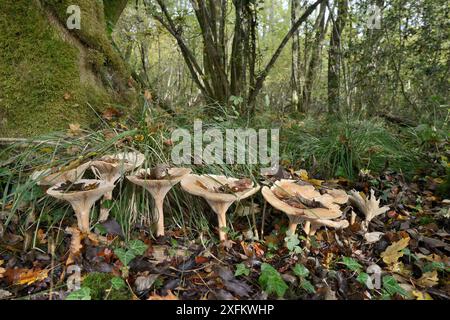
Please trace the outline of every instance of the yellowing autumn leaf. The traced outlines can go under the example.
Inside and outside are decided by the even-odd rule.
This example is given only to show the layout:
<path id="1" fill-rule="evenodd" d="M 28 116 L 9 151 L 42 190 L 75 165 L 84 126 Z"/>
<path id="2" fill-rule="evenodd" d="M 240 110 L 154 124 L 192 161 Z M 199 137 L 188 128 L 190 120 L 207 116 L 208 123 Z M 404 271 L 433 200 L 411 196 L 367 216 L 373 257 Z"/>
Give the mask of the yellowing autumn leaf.
<path id="1" fill-rule="evenodd" d="M 433 271 L 424 273 L 421 278 L 418 279 L 417 283 L 419 286 L 426 287 L 432 287 L 438 284 L 439 280 L 437 271 L 435 270 Z"/>
<path id="2" fill-rule="evenodd" d="M 48 276 L 48 270 L 30 269 L 20 274 L 18 281 L 15 283 L 18 285 L 29 285 L 35 282 L 45 280 Z"/>
<path id="3" fill-rule="evenodd" d="M 381 258 L 382 256 L 384 262 L 389 265 L 393 264 L 397 262 L 399 258 L 403 256 L 403 252 L 402 250 L 408 246 L 410 238 L 408 236 L 407 238 L 403 238 L 389 246 L 382 254 L 381 252 Z"/>
<path id="4" fill-rule="evenodd" d="M 433 300 L 431 296 L 428 293 L 419 291 L 418 290 L 414 290 L 410 292 L 416 297 L 416 300 Z"/>
<path id="5" fill-rule="evenodd" d="M 300 171 L 295 171 L 294 173 L 299 176 L 300 179 L 306 181 L 310 178 L 309 177 L 307 171 L 303 169 L 298 170 Z"/>

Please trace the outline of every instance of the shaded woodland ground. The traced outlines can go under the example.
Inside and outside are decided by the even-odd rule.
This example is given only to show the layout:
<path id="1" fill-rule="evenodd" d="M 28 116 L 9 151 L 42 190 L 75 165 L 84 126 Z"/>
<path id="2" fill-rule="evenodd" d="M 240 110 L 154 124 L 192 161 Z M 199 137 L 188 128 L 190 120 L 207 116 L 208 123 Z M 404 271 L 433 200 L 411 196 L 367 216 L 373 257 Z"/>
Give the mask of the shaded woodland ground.
<path id="1" fill-rule="evenodd" d="M 168 300 L 183 299 L 350 299 L 449 300 L 450 203 L 449 128 L 450 12 L 446 1 L 369 0 L 267 1 L 245 0 L 111 1 L 3 0 L 0 10 L 0 94 L 0 299 Z M 154 201 L 148 192 L 125 177 L 140 172 L 134 167 L 118 175 L 112 195 L 93 204 L 87 232 L 77 222 L 72 205 L 47 194 L 49 188 L 60 188 L 61 193 L 94 192 L 103 185 L 77 184 L 79 179 L 98 179 L 93 161 L 120 163 L 105 156 L 138 151 L 145 159 L 140 168 L 156 169 L 163 163 L 174 167 L 172 151 L 178 142 L 172 140 L 175 129 L 193 130 L 194 120 L 202 120 L 204 129 L 213 128 L 224 134 L 228 128 L 279 129 L 279 171 L 261 175 L 261 164 L 186 164 L 195 175 L 223 175 L 240 179 L 237 185 L 225 184 L 213 190 L 199 184 L 206 191 L 229 195 L 249 189 L 247 182 L 270 188 L 282 179 L 293 180 L 295 185 L 313 189 L 319 197 L 277 194 L 277 198 L 296 210 L 303 209 L 295 234 L 288 230 L 293 220 L 259 192 L 232 205 L 227 212 L 227 227 L 220 230 L 218 218 L 208 203 L 177 184 L 168 192 L 164 202 L 165 236 L 157 236 Z M 303 218 L 309 211 L 332 210 L 339 213 L 340 228 L 322 225 L 314 234 Z M 84 174 L 66 184 L 42 183 L 51 173 L 59 177 L 82 166 Z M 68 29 L 69 5 L 80 7 L 80 29 Z M 335 189 L 345 193 L 345 201 L 330 203 L 320 197 Z M 174 178 L 151 171 L 140 177 L 148 181 Z M 108 220 L 100 222 L 102 212 L 109 212 Z M 219 241 L 220 233 L 227 233 L 228 241 Z"/>

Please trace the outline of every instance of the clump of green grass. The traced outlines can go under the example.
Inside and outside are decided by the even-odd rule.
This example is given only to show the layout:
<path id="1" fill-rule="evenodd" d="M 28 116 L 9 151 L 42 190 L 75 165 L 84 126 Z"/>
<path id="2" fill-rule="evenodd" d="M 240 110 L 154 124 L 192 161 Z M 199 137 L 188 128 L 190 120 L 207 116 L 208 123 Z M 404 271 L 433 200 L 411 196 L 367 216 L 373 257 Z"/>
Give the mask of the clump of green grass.
<path id="1" fill-rule="evenodd" d="M 305 165 L 325 177 L 341 176 L 353 179 L 362 168 L 378 172 L 388 168 L 404 172 L 410 172 L 413 168 L 414 155 L 408 148 L 408 141 L 404 140 L 397 134 L 391 131 L 382 120 L 377 118 L 366 120 L 357 119 L 315 118 L 317 119 L 308 118 L 286 130 L 283 146 L 283 153 L 285 157 L 294 162 L 299 158 L 303 158 Z"/>

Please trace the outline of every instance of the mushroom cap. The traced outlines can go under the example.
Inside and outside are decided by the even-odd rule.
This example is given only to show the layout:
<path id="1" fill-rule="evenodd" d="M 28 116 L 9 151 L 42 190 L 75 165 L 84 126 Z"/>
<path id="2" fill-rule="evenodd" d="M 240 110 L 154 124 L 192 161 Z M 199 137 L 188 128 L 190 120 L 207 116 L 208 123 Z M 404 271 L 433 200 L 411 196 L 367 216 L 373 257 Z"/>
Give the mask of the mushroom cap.
<path id="1" fill-rule="evenodd" d="M 139 170 L 136 174 L 131 176 L 127 176 L 127 179 L 136 184 L 145 187 L 155 187 L 172 186 L 180 181 L 187 175 L 191 172 L 191 168 L 180 168 L 174 167 L 167 170 L 170 178 L 166 179 L 142 179 L 138 177 L 143 173 L 150 174 L 151 169 L 143 169 Z"/>
<path id="2" fill-rule="evenodd" d="M 82 191 L 64 192 L 55 190 L 60 187 L 62 183 L 58 183 L 58 184 L 52 187 L 47 190 L 47 194 L 58 199 L 65 200 L 71 202 L 71 203 L 79 201 L 90 202 L 94 202 L 100 198 L 106 193 L 112 191 L 116 185 L 103 180 L 87 179 L 82 179 L 75 182 L 89 184 L 98 183 L 97 188 L 90 190 Z"/>
<path id="3" fill-rule="evenodd" d="M 113 155 L 106 155 L 99 159 L 91 162 L 92 171 L 99 174 L 101 178 L 109 181 L 113 182 L 119 178 L 121 174 L 132 170 L 142 165 L 145 160 L 145 156 L 139 152 L 126 152 L 122 153 L 118 153 Z M 108 159 L 115 159 L 119 161 L 113 163 L 106 161 L 104 161 Z"/>
<path id="4" fill-rule="evenodd" d="M 38 180 L 37 184 L 44 186 L 53 186 L 67 181 L 74 182 L 81 178 L 86 170 L 91 164 L 90 160 L 87 162 L 82 164 L 75 168 L 68 170 L 59 171 L 51 174 L 51 169 L 47 169 L 33 172 L 31 176 L 31 180 Z"/>
<path id="5" fill-rule="evenodd" d="M 275 208 L 294 218 L 300 216 L 306 220 L 323 219 L 328 220 L 340 217 L 342 213 L 338 205 L 333 202 L 333 197 L 326 194 L 322 195 L 311 185 L 297 185 L 294 180 L 283 180 L 276 181 L 271 188 L 263 187 L 262 193 L 266 201 L 270 203 Z M 309 200 L 315 200 L 328 208 L 297 208 L 290 205 L 279 198 L 281 196 L 294 196 L 299 195 Z"/>
<path id="6" fill-rule="evenodd" d="M 325 192 L 330 195 L 334 198 L 333 202 L 340 205 L 345 204 L 347 203 L 349 199 L 349 195 L 343 190 L 337 189 L 326 189 Z"/>
<path id="7" fill-rule="evenodd" d="M 187 192 L 196 196 L 204 197 L 209 203 L 214 202 L 225 202 L 232 203 L 246 198 L 256 193 L 261 187 L 257 185 L 256 187 L 252 181 L 252 188 L 238 192 L 232 193 L 222 193 L 214 191 L 214 188 L 218 188 L 224 185 L 239 181 L 239 179 L 218 175 L 202 175 L 190 174 L 181 181 L 181 187 Z M 207 189 L 203 188 L 202 186 L 206 187 Z"/>
<path id="8" fill-rule="evenodd" d="M 138 171 L 135 175 L 127 176 L 128 180 L 135 184 L 143 187 L 149 191 L 153 196 L 155 198 L 160 197 L 164 197 L 169 190 L 176 184 L 179 182 L 187 175 L 191 172 L 191 168 L 182 168 L 174 167 L 167 170 L 170 178 L 166 179 L 155 180 L 147 179 L 142 179 L 138 177 L 144 173 L 150 174 L 151 169 L 142 169 Z"/>

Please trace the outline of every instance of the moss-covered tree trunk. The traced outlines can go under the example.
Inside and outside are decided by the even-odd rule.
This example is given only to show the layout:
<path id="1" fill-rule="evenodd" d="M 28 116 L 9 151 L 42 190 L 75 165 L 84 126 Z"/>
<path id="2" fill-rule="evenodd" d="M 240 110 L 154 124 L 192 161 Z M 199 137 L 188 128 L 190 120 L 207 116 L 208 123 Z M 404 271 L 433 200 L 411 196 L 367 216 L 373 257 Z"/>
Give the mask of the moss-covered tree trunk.
<path id="1" fill-rule="evenodd" d="M 94 126 L 101 120 L 95 115 L 112 104 L 133 108 L 137 95 L 129 71 L 111 44 L 107 29 L 116 23 L 127 2 L 123 0 L 2 0 L 0 11 L 0 84 L 0 137 L 13 137 L 30 136 L 67 128 L 69 123 L 79 123 L 83 126 Z M 66 9 L 71 5 L 79 5 L 81 12 L 80 30 L 68 30 L 66 22 L 70 15 Z"/>

